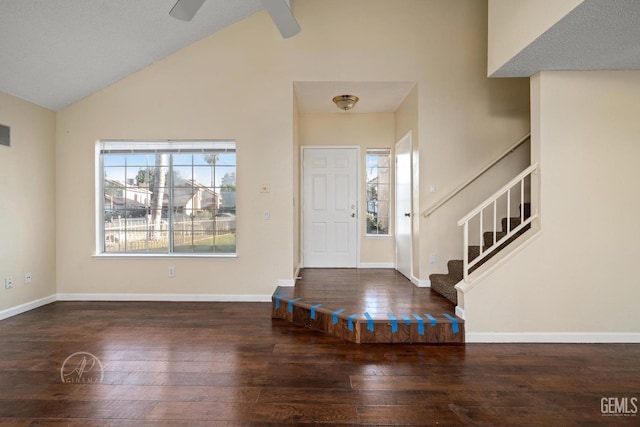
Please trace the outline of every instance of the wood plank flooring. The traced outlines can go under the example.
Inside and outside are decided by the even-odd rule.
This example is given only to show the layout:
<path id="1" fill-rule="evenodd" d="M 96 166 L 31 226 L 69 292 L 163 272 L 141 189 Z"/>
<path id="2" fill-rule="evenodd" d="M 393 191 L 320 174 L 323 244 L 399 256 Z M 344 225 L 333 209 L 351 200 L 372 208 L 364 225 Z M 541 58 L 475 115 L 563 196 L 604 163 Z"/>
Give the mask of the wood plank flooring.
<path id="1" fill-rule="evenodd" d="M 490 426 L 539 425 L 583 426 L 588 425 L 639 425 L 639 416 L 606 417 L 601 414 L 601 398 L 640 397 L 640 345 L 497 345 L 435 346 L 354 344 L 270 317 L 270 303 L 57 302 L 0 322 L 0 426 L 183 426 L 296 424 Z M 66 358 L 77 351 L 94 354 L 103 365 L 103 380 L 95 383 L 63 383 L 59 372 Z M 86 365 L 82 374 L 86 377 L 97 372 Z"/>
<path id="2" fill-rule="evenodd" d="M 464 344 L 464 319 L 456 317 L 454 304 L 428 288 L 418 288 L 394 269 L 303 269 L 294 287 L 277 287 L 272 299 L 272 317 L 284 319 L 294 323 L 357 343 L 417 343 Z"/>

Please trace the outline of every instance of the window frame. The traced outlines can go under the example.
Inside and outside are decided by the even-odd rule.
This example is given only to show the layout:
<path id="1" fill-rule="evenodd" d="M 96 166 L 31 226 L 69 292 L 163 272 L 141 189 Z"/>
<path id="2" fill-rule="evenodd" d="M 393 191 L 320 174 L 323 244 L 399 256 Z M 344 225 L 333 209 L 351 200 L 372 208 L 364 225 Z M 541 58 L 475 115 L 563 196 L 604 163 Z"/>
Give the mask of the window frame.
<path id="1" fill-rule="evenodd" d="M 105 244 L 105 181 L 104 177 L 105 169 L 103 154 L 115 153 L 119 152 L 123 154 L 137 154 L 165 153 L 169 154 L 192 153 L 225 150 L 235 153 L 235 164 L 221 167 L 232 167 L 237 178 L 237 145 L 235 140 L 226 139 L 222 140 L 211 139 L 201 140 L 97 140 L 95 147 L 95 187 L 96 191 L 94 220 L 96 232 L 95 251 L 93 256 L 98 257 L 115 258 L 119 257 L 130 258 L 237 258 L 238 251 L 237 238 L 237 182 L 236 184 L 235 209 L 235 250 L 231 252 L 176 252 L 174 247 L 173 234 L 175 230 L 173 221 L 169 221 L 166 252 L 141 251 L 127 252 L 107 252 Z M 174 188 L 172 172 L 174 172 L 172 161 L 170 161 L 169 172 L 169 183 L 165 187 L 169 194 L 173 193 Z M 173 219 L 173 210 L 171 205 L 167 217 Z"/>
<path id="2" fill-rule="evenodd" d="M 365 201 L 365 237 L 369 239 L 371 238 L 375 239 L 378 238 L 384 239 L 393 237 L 391 233 L 392 211 L 392 202 L 391 198 L 392 186 L 392 164 L 391 159 L 392 152 L 391 148 L 386 147 L 382 148 L 367 148 L 365 151 L 365 193 L 364 197 Z M 387 228 L 386 233 L 370 233 L 368 224 L 369 204 L 369 193 L 368 162 L 369 156 L 374 156 L 372 155 L 379 156 L 383 155 L 388 157 L 388 172 L 389 178 L 388 183 L 384 184 L 388 186 L 388 199 L 381 199 L 387 202 L 389 212 L 387 216 Z M 379 190 L 378 188 L 379 182 L 376 185 L 376 193 L 379 194 Z M 379 169 L 378 165 L 375 169 Z M 376 175 L 379 176 L 378 172 Z"/>

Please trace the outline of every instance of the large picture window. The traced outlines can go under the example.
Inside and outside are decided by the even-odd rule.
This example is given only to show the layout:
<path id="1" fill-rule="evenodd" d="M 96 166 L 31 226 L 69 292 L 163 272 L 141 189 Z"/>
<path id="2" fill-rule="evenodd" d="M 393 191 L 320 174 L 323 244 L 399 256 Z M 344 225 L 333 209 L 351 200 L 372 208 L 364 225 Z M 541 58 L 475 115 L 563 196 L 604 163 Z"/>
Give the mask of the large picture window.
<path id="1" fill-rule="evenodd" d="M 236 154 L 234 141 L 170 141 L 154 142 L 100 141 L 98 167 L 101 171 L 99 228 L 100 252 L 106 254 L 236 254 Z"/>
<path id="2" fill-rule="evenodd" d="M 390 149 L 367 149 L 366 156 L 367 221 L 367 235 L 389 235 L 390 205 Z"/>

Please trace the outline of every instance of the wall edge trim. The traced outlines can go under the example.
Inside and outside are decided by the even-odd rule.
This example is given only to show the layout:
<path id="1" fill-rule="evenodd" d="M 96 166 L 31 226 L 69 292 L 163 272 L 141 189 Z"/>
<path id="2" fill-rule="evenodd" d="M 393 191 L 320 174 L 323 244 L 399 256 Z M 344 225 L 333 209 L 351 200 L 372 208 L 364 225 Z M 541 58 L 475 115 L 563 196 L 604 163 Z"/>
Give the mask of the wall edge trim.
<path id="1" fill-rule="evenodd" d="M 75 293 L 69 293 L 65 294 L 57 294 L 57 301 L 155 301 L 178 302 L 271 302 L 271 295 L 258 295 L 260 294 L 248 295 L 220 294 L 127 294 Z"/>
<path id="2" fill-rule="evenodd" d="M 585 344 L 594 343 L 640 343 L 640 332 L 466 332 L 465 337 L 465 343 L 581 343 Z"/>
<path id="3" fill-rule="evenodd" d="M 57 300 L 57 296 L 58 295 L 54 294 L 49 296 L 38 299 L 12 307 L 0 311 L 0 321 L 32 310 L 51 303 L 55 302 Z"/>

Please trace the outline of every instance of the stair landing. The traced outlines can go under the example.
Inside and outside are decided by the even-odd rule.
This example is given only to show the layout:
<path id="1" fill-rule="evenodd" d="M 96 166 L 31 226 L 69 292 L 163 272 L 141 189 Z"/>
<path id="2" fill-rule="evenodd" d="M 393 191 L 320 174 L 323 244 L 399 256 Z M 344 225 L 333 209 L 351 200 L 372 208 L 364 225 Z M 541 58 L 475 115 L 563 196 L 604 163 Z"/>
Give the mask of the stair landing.
<path id="1" fill-rule="evenodd" d="M 272 297 L 272 317 L 286 320 L 292 323 L 329 334 L 356 343 L 409 343 L 464 344 L 464 321 L 455 315 L 455 305 L 428 288 L 418 288 L 398 272 L 391 269 L 303 269 L 295 287 L 278 287 Z"/>

